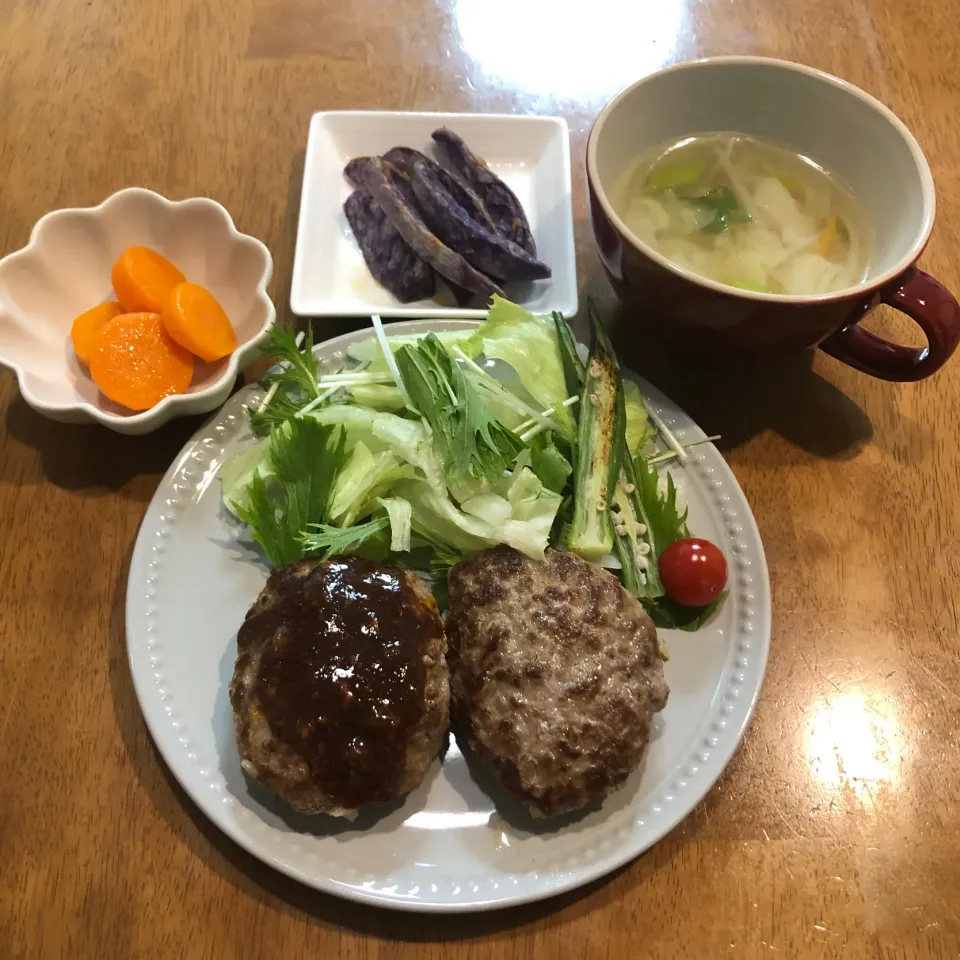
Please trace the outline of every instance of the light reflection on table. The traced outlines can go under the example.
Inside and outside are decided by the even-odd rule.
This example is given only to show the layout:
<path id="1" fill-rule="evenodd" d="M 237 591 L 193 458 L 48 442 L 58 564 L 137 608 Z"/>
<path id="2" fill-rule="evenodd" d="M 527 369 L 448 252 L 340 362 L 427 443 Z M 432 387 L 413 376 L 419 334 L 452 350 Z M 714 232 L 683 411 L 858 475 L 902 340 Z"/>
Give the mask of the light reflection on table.
<path id="1" fill-rule="evenodd" d="M 566 0 L 458 0 L 453 12 L 463 54 L 472 59 L 486 75 L 533 95 L 545 95 L 582 102 L 605 98 L 613 91 L 671 62 L 688 20 L 687 0 L 659 0 L 650 4 L 620 0 L 592 0 L 588 16 L 581 4 Z M 512 38 L 537 36 L 537 43 L 518 45 Z"/>
<path id="2" fill-rule="evenodd" d="M 852 789 L 872 802 L 876 801 L 874 790 L 879 787 L 896 786 L 903 761 L 904 741 L 897 718 L 891 711 L 889 699 L 872 699 L 864 690 L 854 688 L 840 691 L 813 706 L 805 739 L 807 758 L 811 774 L 828 790 Z"/>

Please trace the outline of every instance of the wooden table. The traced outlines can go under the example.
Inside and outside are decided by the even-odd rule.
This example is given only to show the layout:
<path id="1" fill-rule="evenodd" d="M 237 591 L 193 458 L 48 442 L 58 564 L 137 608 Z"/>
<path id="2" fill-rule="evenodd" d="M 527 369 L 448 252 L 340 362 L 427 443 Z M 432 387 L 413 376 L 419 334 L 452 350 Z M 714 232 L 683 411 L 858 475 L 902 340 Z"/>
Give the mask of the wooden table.
<path id="1" fill-rule="evenodd" d="M 726 454 L 752 505 L 770 558 L 774 605 L 773 652 L 756 719 L 724 776 L 690 818 L 640 860 L 576 895 L 495 915 L 430 919 L 364 909 L 307 890 L 260 865 L 212 827 L 178 788 L 151 745 L 134 697 L 123 644 L 125 574 L 136 529 L 160 476 L 199 421 L 185 419 L 143 439 L 51 423 L 25 406 L 9 373 L 0 376 L 0 954 L 10 958 L 254 957 L 429 958 L 680 957 L 954 957 L 960 955 L 960 681 L 958 647 L 960 360 L 928 382 L 900 386 L 874 381 L 818 354 L 749 375 L 691 368 L 651 349 L 629 358 L 712 432 L 723 433 Z M 960 197 L 956 10 L 944 0 L 740 0 L 625 2 L 618 0 L 230 0 L 0 0 L 0 254 L 23 246 L 36 219 L 54 207 L 95 204 L 122 186 L 145 185 L 173 197 L 214 196 L 273 251 L 278 270 L 274 299 L 285 317 L 307 120 L 314 109 L 367 108 L 561 113 L 571 122 L 581 286 L 610 299 L 588 236 L 580 161 L 589 124 L 605 101 L 624 84 L 671 61 L 724 52 L 791 57 L 844 76 L 878 96 L 904 118 L 927 152 L 939 188 L 940 216 L 923 264 L 956 290 L 960 287 Z M 891 335 L 914 336 L 898 318 L 880 313 L 869 324 Z"/>

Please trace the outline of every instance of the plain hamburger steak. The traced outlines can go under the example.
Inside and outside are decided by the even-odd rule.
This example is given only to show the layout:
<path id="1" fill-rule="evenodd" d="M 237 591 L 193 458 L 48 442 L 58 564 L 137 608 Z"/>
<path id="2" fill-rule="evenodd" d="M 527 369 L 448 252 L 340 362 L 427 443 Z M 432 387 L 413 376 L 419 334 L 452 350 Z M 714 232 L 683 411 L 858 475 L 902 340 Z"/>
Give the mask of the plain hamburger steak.
<path id="1" fill-rule="evenodd" d="M 548 550 L 541 564 L 506 546 L 497 546 L 453 566 L 449 576 L 449 606 L 446 625 L 453 713 L 475 755 L 508 791 L 525 801 L 535 816 L 550 816 L 578 809 L 621 785 L 640 763 L 648 745 L 652 716 L 665 706 L 668 694 L 655 627 L 641 605 L 610 573 L 571 554 Z"/>
<path id="2" fill-rule="evenodd" d="M 390 802 L 419 786 L 440 750 L 449 720 L 449 692 L 443 627 L 434 599 L 415 573 L 357 558 L 339 558 L 331 561 L 303 560 L 273 571 L 238 632 L 238 653 L 230 690 L 237 744 L 244 772 L 276 792 L 300 812 L 353 817 L 361 804 Z"/>

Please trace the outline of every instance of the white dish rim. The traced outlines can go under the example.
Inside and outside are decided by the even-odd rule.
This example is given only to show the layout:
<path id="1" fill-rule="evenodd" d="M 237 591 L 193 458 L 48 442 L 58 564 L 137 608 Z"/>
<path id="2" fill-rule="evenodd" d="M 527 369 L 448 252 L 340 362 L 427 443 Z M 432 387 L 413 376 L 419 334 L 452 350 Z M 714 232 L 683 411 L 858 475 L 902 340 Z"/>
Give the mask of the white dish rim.
<path id="1" fill-rule="evenodd" d="M 173 710 L 158 693 L 164 680 L 150 661 L 157 628 L 151 623 L 157 578 L 150 563 L 170 535 L 177 511 L 175 479 L 196 450 L 210 456 L 246 425 L 243 400 L 255 390 L 253 384 L 233 397 L 185 446 L 163 478 L 143 520 L 132 555 L 126 591 L 126 620 L 128 659 L 135 690 L 148 729 L 164 761 L 195 803 L 224 833 L 255 857 L 294 879 L 323 892 L 370 905 L 415 912 L 454 913 L 498 909 L 544 899 L 581 887 L 625 865 L 655 844 L 687 816 L 712 787 L 736 752 L 754 711 L 765 674 L 771 638 L 770 584 L 766 560 L 753 514 L 731 470 L 713 444 L 699 445 L 695 463 L 721 512 L 735 561 L 731 567 L 730 586 L 753 598 L 729 641 L 739 653 L 725 679 L 722 695 L 718 686 L 708 723 L 703 724 L 696 749 L 674 767 L 674 781 L 659 789 L 634 819 L 655 823 L 645 840 L 620 846 L 588 865 L 546 881 L 539 890 L 520 896 L 504 895 L 454 901 L 430 901 L 370 890 L 329 877 L 313 876 L 262 847 L 225 815 L 220 786 L 211 780 L 204 791 L 193 788 L 188 775 L 195 765 L 181 739 Z M 391 332 L 406 333 L 432 329 L 475 328 L 477 323 L 457 320 L 442 326 L 429 321 L 391 324 Z M 358 330 L 317 345 L 316 349 L 343 346 L 370 335 L 369 330 Z M 644 391 L 656 406 L 667 404 L 693 423 L 658 390 L 643 382 Z"/>
<path id="2" fill-rule="evenodd" d="M 299 208 L 289 300 L 291 312 L 299 317 L 369 317 L 373 312 L 382 317 L 412 319 L 482 319 L 488 313 L 485 308 L 393 304 L 385 302 L 377 306 L 352 300 L 327 300 L 320 308 L 305 299 L 303 289 L 307 255 L 300 242 L 300 237 L 306 234 L 309 211 L 306 196 L 309 188 L 307 172 L 318 164 L 315 155 L 318 148 L 314 128 L 330 117 L 346 119 L 408 118 L 450 122 L 479 120 L 528 126 L 531 122 L 554 125 L 561 133 L 563 178 L 569 189 L 567 196 L 569 217 L 565 218 L 565 228 L 570 235 L 571 259 L 562 269 L 572 273 L 573 289 L 572 299 L 563 300 L 558 297 L 556 306 L 550 305 L 546 313 L 555 310 L 568 319 L 576 315 L 579 305 L 575 243 L 573 239 L 572 180 L 569 126 L 564 117 L 547 115 L 426 111 L 358 110 L 325 110 L 313 112 L 310 119 L 299 201 Z"/>

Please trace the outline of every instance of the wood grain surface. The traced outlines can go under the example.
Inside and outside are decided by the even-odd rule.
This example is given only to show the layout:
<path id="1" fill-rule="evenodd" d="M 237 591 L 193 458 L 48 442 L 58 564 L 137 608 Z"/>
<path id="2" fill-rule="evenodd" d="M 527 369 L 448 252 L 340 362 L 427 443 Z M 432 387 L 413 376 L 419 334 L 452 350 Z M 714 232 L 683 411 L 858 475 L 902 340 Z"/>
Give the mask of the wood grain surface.
<path id="1" fill-rule="evenodd" d="M 767 549 L 773 585 L 774 632 L 769 671 L 755 720 L 727 773 L 686 821 L 638 862 L 572 896 L 499 914 L 430 919 L 364 909 L 312 892 L 262 866 L 219 834 L 180 791 L 150 743 L 133 694 L 123 641 L 125 574 L 138 523 L 163 471 L 200 421 L 183 419 L 143 439 L 47 421 L 26 406 L 7 372 L 0 383 L 0 958 L 338 957 L 351 960 L 745 957 L 919 958 L 960 956 L 960 669 L 957 664 L 960 507 L 960 360 L 926 383 L 898 385 L 873 381 L 820 354 L 748 371 L 696 367 L 633 340 L 622 316 L 617 331 L 629 362 L 685 406 L 709 433 L 722 433 L 725 452 L 752 505 Z M 319 108 L 387 108 L 561 113 L 572 125 L 580 286 L 613 305 L 588 236 L 580 161 L 588 127 L 604 102 L 624 84 L 673 60 L 718 53 L 755 53 L 796 59 L 847 77 L 889 104 L 912 128 L 929 158 L 938 185 L 939 217 L 922 265 L 955 290 L 960 289 L 960 91 L 955 54 L 960 38 L 956 4 L 942 0 L 656 0 L 395 0 L 0 0 L 0 254 L 23 246 L 36 219 L 54 207 L 95 204 L 122 186 L 144 185 L 172 197 L 214 196 L 275 254 L 277 311 L 284 318 L 308 116 Z M 909 342 L 914 333 L 895 315 L 880 312 L 868 325 Z M 318 321 L 318 337 L 343 331 L 344 324 Z"/>

